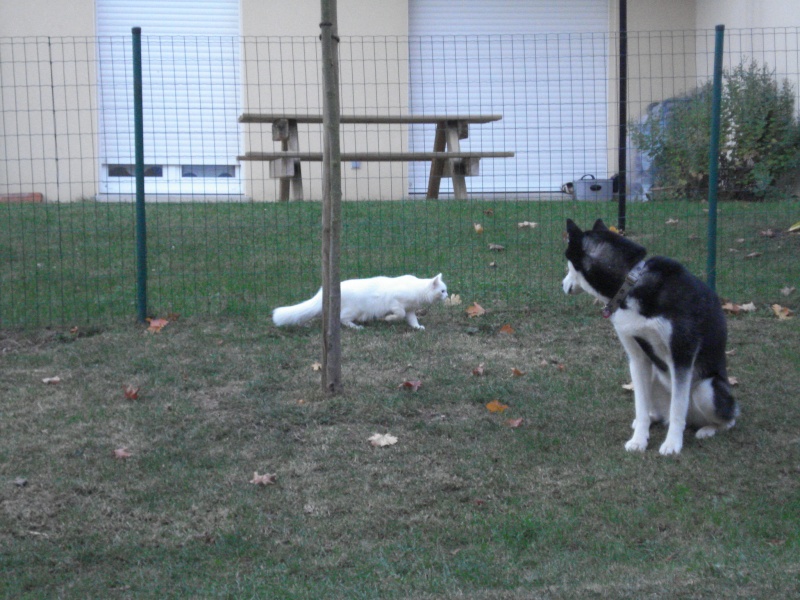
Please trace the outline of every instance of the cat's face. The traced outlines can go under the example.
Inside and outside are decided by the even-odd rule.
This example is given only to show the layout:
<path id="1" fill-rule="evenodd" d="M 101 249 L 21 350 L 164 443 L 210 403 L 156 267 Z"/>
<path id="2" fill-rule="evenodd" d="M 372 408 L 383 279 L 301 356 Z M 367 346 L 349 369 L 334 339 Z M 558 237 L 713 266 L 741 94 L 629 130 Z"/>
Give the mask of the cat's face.
<path id="1" fill-rule="evenodd" d="M 445 283 L 442 279 L 442 275 L 440 272 L 432 281 L 432 285 L 434 289 L 435 293 L 435 300 L 444 301 L 448 296 L 447 287 Z"/>

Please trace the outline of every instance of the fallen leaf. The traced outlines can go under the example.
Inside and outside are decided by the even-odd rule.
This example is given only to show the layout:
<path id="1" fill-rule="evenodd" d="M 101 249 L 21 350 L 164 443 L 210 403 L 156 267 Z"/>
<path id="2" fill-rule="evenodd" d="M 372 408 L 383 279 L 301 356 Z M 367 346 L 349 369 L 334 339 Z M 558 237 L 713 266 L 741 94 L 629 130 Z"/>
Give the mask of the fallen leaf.
<path id="1" fill-rule="evenodd" d="M 507 334 L 511 334 L 515 333 L 515 331 L 509 324 L 505 324 L 500 328 L 499 332 L 502 333 Z"/>
<path id="2" fill-rule="evenodd" d="M 322 364 L 319 362 L 313 362 L 311 366 L 312 371 L 321 371 L 322 367 Z"/>
<path id="3" fill-rule="evenodd" d="M 777 538 L 773 538 L 767 541 L 770 545 L 775 546 L 781 546 L 785 544 L 786 540 L 785 539 Z"/>
<path id="4" fill-rule="evenodd" d="M 500 252 L 505 250 L 505 247 L 501 245 L 492 243 L 488 246 L 490 251 L 493 251 Z"/>
<path id="5" fill-rule="evenodd" d="M 369 439 L 372 446 L 379 447 L 383 447 L 392 445 L 397 444 L 398 438 L 388 433 L 384 434 L 374 433 Z"/>
<path id="6" fill-rule="evenodd" d="M 276 483 L 277 474 L 273 474 L 267 473 L 260 475 L 255 470 L 253 477 L 249 483 L 257 485 L 267 485 Z"/>
<path id="7" fill-rule="evenodd" d="M 738 238 L 734 241 L 737 243 L 743 243 L 747 240 L 744 238 Z"/>
<path id="8" fill-rule="evenodd" d="M 632 382 L 625 384 L 622 385 L 622 389 L 626 390 L 627 391 L 634 391 L 634 386 Z"/>
<path id="9" fill-rule="evenodd" d="M 770 228 L 768 228 L 768 229 L 760 231 L 759 234 L 764 237 L 771 238 L 775 237 L 776 233 L 775 231 Z"/>
<path id="10" fill-rule="evenodd" d="M 729 384 L 732 386 L 738 386 L 739 384 L 738 378 L 730 376 L 729 375 L 728 380 Z"/>
<path id="11" fill-rule="evenodd" d="M 800 231 L 800 222 L 798 222 L 796 223 L 790 227 L 789 226 L 788 232 L 796 232 Z"/>
<path id="12" fill-rule="evenodd" d="M 485 374 L 485 370 L 484 363 L 480 363 L 478 366 L 472 369 L 472 375 L 475 376 L 484 376 Z"/>
<path id="13" fill-rule="evenodd" d="M 159 318 L 154 319 L 148 318 L 147 320 L 149 324 L 147 331 L 149 332 L 156 333 L 160 332 L 169 322 L 168 320 Z"/>
<path id="14" fill-rule="evenodd" d="M 125 459 L 131 457 L 132 455 L 127 449 L 127 448 L 122 447 L 124 448 L 119 448 L 114 450 L 114 458 L 117 459 Z"/>
<path id="15" fill-rule="evenodd" d="M 444 304 L 447 306 L 454 306 L 459 305 L 463 302 L 459 294 L 453 294 L 444 300 Z"/>
<path id="16" fill-rule="evenodd" d="M 757 309 L 754 303 L 750 302 L 742 305 L 731 302 L 727 302 L 722 305 L 722 310 L 731 314 L 737 315 L 741 312 L 755 312 Z"/>
<path id="17" fill-rule="evenodd" d="M 501 413 L 508 409 L 508 405 L 503 404 L 498 401 L 496 399 L 486 404 L 486 408 L 492 413 Z"/>
<path id="18" fill-rule="evenodd" d="M 409 389 L 412 391 L 417 391 L 421 387 L 422 383 L 420 380 L 415 380 L 411 381 L 405 381 L 398 386 L 401 389 L 406 388 L 404 389 Z"/>
<path id="19" fill-rule="evenodd" d="M 477 234 L 482 234 L 484 230 L 483 226 L 479 223 L 474 223 L 473 225 L 474 229 Z"/>
<path id="20" fill-rule="evenodd" d="M 525 375 L 525 373 L 520 370 L 516 368 L 511 368 L 511 370 L 512 376 L 516 377 L 520 377 Z"/>
<path id="21" fill-rule="evenodd" d="M 509 419 L 505 421 L 505 425 L 511 428 L 518 428 L 522 425 L 523 421 L 523 418 L 518 418 L 516 419 Z"/>
<path id="22" fill-rule="evenodd" d="M 494 210 L 492 209 L 487 209 L 483 211 L 484 214 L 488 216 L 493 216 L 494 214 Z"/>
<path id="23" fill-rule="evenodd" d="M 139 396 L 138 397 L 140 387 L 135 387 L 129 384 L 124 389 L 124 397 L 129 400 L 137 400 Z"/>
<path id="24" fill-rule="evenodd" d="M 763 254 L 760 252 L 756 251 L 748 254 L 744 257 L 747 259 L 755 258 L 760 256 Z"/>
<path id="25" fill-rule="evenodd" d="M 678 219 L 670 218 L 664 223 L 668 225 L 673 225 L 679 223 L 679 221 Z"/>
<path id="26" fill-rule="evenodd" d="M 773 311 L 779 320 L 786 320 L 794 317 L 794 312 L 787 307 L 782 306 L 774 303 L 771 307 Z"/>
<path id="27" fill-rule="evenodd" d="M 728 350 L 724 353 L 728 356 L 731 356 L 735 354 L 736 353 L 736 349 L 730 349 L 732 350 Z"/>
<path id="28" fill-rule="evenodd" d="M 79 331 L 79 329 L 77 326 L 73 326 L 75 327 L 70 328 L 69 332 L 74 335 L 77 335 Z"/>
<path id="29" fill-rule="evenodd" d="M 731 302 L 727 302 L 722 305 L 722 310 L 731 314 L 738 314 L 741 310 L 741 306 L 737 304 Z"/>
<path id="30" fill-rule="evenodd" d="M 781 294 L 785 296 L 789 296 L 790 295 L 794 292 L 796 288 L 787 286 L 781 289 Z"/>
<path id="31" fill-rule="evenodd" d="M 528 228 L 532 229 L 537 227 L 538 223 L 534 222 L 524 221 L 517 224 L 518 228 Z"/>
<path id="32" fill-rule="evenodd" d="M 42 382 L 46 384 L 51 384 L 49 385 L 61 383 L 62 379 L 58 376 L 54 376 L 52 377 L 46 377 L 42 379 Z"/>
<path id="33" fill-rule="evenodd" d="M 469 306 L 466 310 L 468 317 L 472 318 L 484 315 L 487 311 L 476 302 Z"/>
<path id="34" fill-rule="evenodd" d="M 18 487 L 23 487 L 27 486 L 28 482 L 28 480 L 24 478 L 20 477 L 19 477 L 14 480 L 14 485 Z"/>
<path id="35" fill-rule="evenodd" d="M 559 364 L 557 364 L 556 367 L 559 371 L 563 371 L 562 372 L 566 370 L 566 368 L 565 364 L 561 363 Z"/>

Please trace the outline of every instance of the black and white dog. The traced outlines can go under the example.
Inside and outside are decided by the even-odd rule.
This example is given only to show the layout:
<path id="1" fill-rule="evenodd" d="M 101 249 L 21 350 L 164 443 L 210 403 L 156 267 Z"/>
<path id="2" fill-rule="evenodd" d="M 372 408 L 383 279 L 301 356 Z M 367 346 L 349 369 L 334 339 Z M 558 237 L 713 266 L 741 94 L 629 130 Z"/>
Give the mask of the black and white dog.
<path id="1" fill-rule="evenodd" d="M 582 231 L 573 221 L 568 219 L 567 275 L 562 283 L 565 294 L 576 294 L 584 290 L 607 304 L 602 313 L 610 319 L 628 356 L 635 396 L 635 417 L 632 437 L 624 447 L 629 451 L 644 451 L 647 447 L 651 422 L 668 422 L 667 436 L 660 448 L 661 455 L 679 454 L 682 448 L 684 430 L 687 425 L 697 429 L 697 438 L 706 438 L 734 426 L 739 409 L 732 396 L 726 370 L 725 350 L 727 334 L 726 321 L 716 294 L 678 262 L 664 257 L 645 258 L 646 248 L 609 230 L 602 220 L 597 220 L 591 231 Z"/>

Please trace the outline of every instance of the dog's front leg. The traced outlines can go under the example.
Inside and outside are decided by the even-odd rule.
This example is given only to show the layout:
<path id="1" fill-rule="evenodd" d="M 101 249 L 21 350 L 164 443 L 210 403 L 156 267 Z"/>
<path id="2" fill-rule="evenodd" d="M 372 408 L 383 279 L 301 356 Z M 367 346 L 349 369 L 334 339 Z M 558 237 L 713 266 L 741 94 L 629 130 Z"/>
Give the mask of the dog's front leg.
<path id="1" fill-rule="evenodd" d="M 635 417 L 633 424 L 633 434 L 631 438 L 625 445 L 626 451 L 645 451 L 648 444 L 652 407 L 652 364 L 646 356 L 636 347 L 629 348 L 625 343 L 629 356 L 629 365 L 634 389 Z"/>
<path id="2" fill-rule="evenodd" d="M 666 438 L 659 451 L 663 455 L 679 454 L 682 450 L 683 438 L 690 401 L 691 383 L 691 369 L 673 367 L 671 375 L 672 380 L 669 425 Z"/>

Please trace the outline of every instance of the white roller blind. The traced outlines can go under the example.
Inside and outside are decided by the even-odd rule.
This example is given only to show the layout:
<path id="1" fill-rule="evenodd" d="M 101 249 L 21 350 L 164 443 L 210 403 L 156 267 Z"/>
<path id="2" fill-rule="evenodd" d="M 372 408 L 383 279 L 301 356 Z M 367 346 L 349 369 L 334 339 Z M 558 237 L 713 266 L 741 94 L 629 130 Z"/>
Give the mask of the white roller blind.
<path id="1" fill-rule="evenodd" d="M 502 113 L 503 119 L 499 123 L 471 126 L 468 139 L 462 141 L 461 150 L 513 150 L 517 155 L 511 159 L 484 159 L 481 163 L 481 175 L 467 182 L 471 193 L 518 192 L 558 190 L 563 183 L 588 172 L 604 179 L 607 175 L 607 68 L 609 13 L 609 0 L 409 0 L 410 68 L 410 106 L 414 113 Z M 413 127 L 410 136 L 411 150 L 430 150 L 434 144 L 432 128 Z M 425 165 L 413 164 L 410 169 L 410 193 L 424 193 L 428 182 Z"/>
<path id="2" fill-rule="evenodd" d="M 155 192 L 205 191 L 197 186 L 205 186 L 209 192 L 236 193 L 239 175 L 228 181 L 180 181 L 180 165 L 235 165 L 239 147 L 238 123 L 240 83 L 239 66 L 239 0 L 97 0 L 97 26 L 100 66 L 99 86 L 101 162 L 105 164 L 131 164 L 134 159 L 133 137 L 131 31 L 133 27 L 142 27 L 142 52 L 145 164 L 173 165 L 170 174 L 158 181 L 148 179 L 146 183 Z M 107 178 L 112 185 L 126 183 Z"/>

